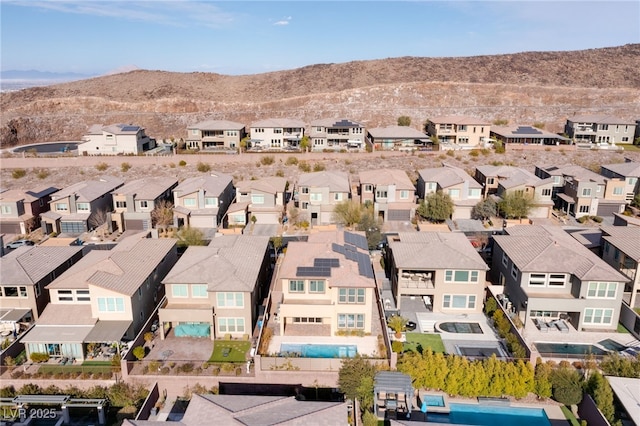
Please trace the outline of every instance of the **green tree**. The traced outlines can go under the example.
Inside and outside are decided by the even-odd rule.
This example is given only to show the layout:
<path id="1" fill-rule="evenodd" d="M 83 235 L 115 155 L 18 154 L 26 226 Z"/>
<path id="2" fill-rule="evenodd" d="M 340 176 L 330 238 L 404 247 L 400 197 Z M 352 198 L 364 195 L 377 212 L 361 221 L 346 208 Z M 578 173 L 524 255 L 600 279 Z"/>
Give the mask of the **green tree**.
<path id="1" fill-rule="evenodd" d="M 437 191 L 426 196 L 424 200 L 422 200 L 417 210 L 418 215 L 425 219 L 436 222 L 442 222 L 450 218 L 454 210 L 454 205 L 450 196 L 441 191 Z"/>
<path id="2" fill-rule="evenodd" d="M 186 227 L 181 230 L 178 235 L 179 239 L 179 244 L 185 246 L 203 246 L 207 244 L 204 239 L 204 235 L 202 231 L 196 228 Z"/>
<path id="3" fill-rule="evenodd" d="M 498 204 L 498 208 L 506 218 L 516 218 L 521 219 L 528 216 L 533 206 L 533 199 L 530 197 L 520 193 L 514 192 L 510 192 L 503 195 L 501 200 Z"/>
<path id="4" fill-rule="evenodd" d="M 640 193 L 639 193 L 635 195 L 631 203 L 631 204 L 633 207 L 640 208 Z M 639 137 L 638 139 L 640 139 Z"/>
<path id="5" fill-rule="evenodd" d="M 408 321 L 407 319 L 398 315 L 395 315 L 390 317 L 387 323 L 389 327 L 390 328 L 394 331 L 397 338 L 400 338 L 402 332 L 405 328 Z"/>
<path id="6" fill-rule="evenodd" d="M 310 140 L 308 136 L 306 135 L 302 137 L 300 141 L 300 147 L 303 152 L 307 152 L 310 146 Z"/>
<path id="7" fill-rule="evenodd" d="M 612 425 L 615 421 L 615 412 L 613 392 L 607 380 L 596 370 L 589 378 L 586 387 L 587 393 L 592 396 L 598 408 Z"/>
<path id="8" fill-rule="evenodd" d="M 552 368 L 548 363 L 539 362 L 535 368 L 535 387 L 534 391 L 539 398 L 550 398 L 552 395 L 552 384 L 550 379 Z"/>
<path id="9" fill-rule="evenodd" d="M 133 349 L 133 354 L 138 360 L 142 360 L 145 356 L 146 355 L 145 350 L 146 349 L 142 346 L 138 346 Z"/>
<path id="10" fill-rule="evenodd" d="M 345 200 L 335 205 L 333 213 L 334 217 L 337 222 L 345 226 L 350 227 L 360 222 L 363 212 L 363 206 L 358 202 L 354 200 Z"/>
<path id="11" fill-rule="evenodd" d="M 403 116 L 398 117 L 397 122 L 398 126 L 403 126 L 407 127 L 411 125 L 411 118 L 408 116 L 403 115 Z"/>
<path id="12" fill-rule="evenodd" d="M 365 359 L 359 356 L 355 356 L 357 357 L 344 359 L 341 367 L 339 371 L 338 383 L 340 390 L 344 393 L 346 398 L 354 400 L 357 399 L 362 403 L 367 397 L 364 391 L 368 391 L 366 378 L 371 379 L 371 393 L 373 393 L 373 381 L 375 377 L 376 370 L 375 366 Z"/>
<path id="13" fill-rule="evenodd" d="M 572 405 L 580 403 L 582 399 L 582 387 L 579 373 L 571 367 L 558 367 L 552 371 L 551 378 L 553 398 L 557 401 L 565 405 Z"/>
<path id="14" fill-rule="evenodd" d="M 497 204 L 492 198 L 488 198 L 477 203 L 473 208 L 471 214 L 474 219 L 488 220 L 492 217 L 496 216 L 497 212 Z"/>
<path id="15" fill-rule="evenodd" d="M 381 234 L 382 223 L 381 219 L 375 217 L 373 203 L 367 202 L 362 209 L 360 220 L 358 221 L 357 230 L 364 231 L 367 239 L 369 250 L 374 250 L 382 239 L 382 232 Z"/>
<path id="16" fill-rule="evenodd" d="M 250 138 L 249 136 L 244 137 L 246 138 L 241 139 L 239 144 L 240 146 L 240 152 L 242 152 L 246 151 Z"/>

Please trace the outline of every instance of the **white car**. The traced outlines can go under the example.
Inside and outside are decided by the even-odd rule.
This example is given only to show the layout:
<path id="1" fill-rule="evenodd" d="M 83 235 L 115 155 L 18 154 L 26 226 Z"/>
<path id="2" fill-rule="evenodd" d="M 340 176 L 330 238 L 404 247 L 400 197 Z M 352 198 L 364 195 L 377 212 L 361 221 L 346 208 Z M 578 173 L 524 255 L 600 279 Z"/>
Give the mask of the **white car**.
<path id="1" fill-rule="evenodd" d="M 35 244 L 33 241 L 25 239 L 20 239 L 22 240 L 17 240 L 12 242 L 8 244 L 7 245 L 6 247 L 10 249 L 15 249 L 24 246 L 31 246 Z"/>

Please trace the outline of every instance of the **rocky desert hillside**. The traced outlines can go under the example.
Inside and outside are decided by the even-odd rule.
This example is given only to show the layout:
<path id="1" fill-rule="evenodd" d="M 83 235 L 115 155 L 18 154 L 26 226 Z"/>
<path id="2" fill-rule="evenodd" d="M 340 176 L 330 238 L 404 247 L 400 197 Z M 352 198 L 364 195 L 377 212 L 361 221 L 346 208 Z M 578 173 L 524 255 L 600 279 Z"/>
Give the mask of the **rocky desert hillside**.
<path id="1" fill-rule="evenodd" d="M 91 124 L 127 122 L 144 126 L 149 135 L 158 139 L 185 137 L 187 125 L 206 119 L 226 119 L 249 124 L 254 120 L 275 117 L 297 118 L 307 122 L 318 118 L 347 117 L 373 127 L 395 124 L 399 115 L 411 116 L 413 126 L 419 128 L 429 116 L 448 114 L 472 115 L 488 120 L 505 119 L 514 124 L 544 123 L 548 131 L 560 131 L 567 116 L 586 113 L 609 114 L 634 120 L 640 117 L 640 43 L 618 47 L 567 52 L 530 52 L 517 54 L 455 58 L 425 58 L 407 57 L 333 64 L 319 64 L 292 70 L 253 75 L 229 76 L 210 73 L 177 73 L 157 71 L 137 71 L 45 87 L 34 88 L 0 94 L 0 147 L 43 141 L 78 140 Z"/>

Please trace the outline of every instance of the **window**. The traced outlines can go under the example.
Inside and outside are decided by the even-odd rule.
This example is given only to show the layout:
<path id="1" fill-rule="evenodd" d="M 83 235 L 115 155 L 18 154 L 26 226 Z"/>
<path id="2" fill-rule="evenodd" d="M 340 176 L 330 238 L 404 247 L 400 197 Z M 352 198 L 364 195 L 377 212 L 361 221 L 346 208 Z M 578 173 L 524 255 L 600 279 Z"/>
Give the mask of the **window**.
<path id="1" fill-rule="evenodd" d="M 55 209 L 58 211 L 68 211 L 68 204 L 66 203 L 55 203 Z"/>
<path id="2" fill-rule="evenodd" d="M 376 198 L 387 198 L 387 194 L 388 195 L 386 190 L 376 190 Z"/>
<path id="3" fill-rule="evenodd" d="M 293 323 L 316 323 L 321 324 L 322 322 L 322 318 L 320 317 L 294 317 L 293 319 Z"/>
<path id="4" fill-rule="evenodd" d="M 79 301 L 83 301 L 85 302 L 90 301 L 89 290 L 76 290 L 76 300 Z"/>
<path id="5" fill-rule="evenodd" d="M 584 312 L 583 324 L 588 324 L 609 325 L 612 323 L 613 309 L 587 308 Z"/>
<path id="6" fill-rule="evenodd" d="M 191 132 L 192 135 L 198 135 L 199 131 L 198 129 L 192 129 Z"/>
<path id="7" fill-rule="evenodd" d="M 102 297 L 97 299 L 98 305 L 98 312 L 125 312 L 124 305 L 124 299 L 119 297 Z"/>
<path id="8" fill-rule="evenodd" d="M 322 200 L 322 194 L 320 193 L 311 193 L 310 196 L 310 200 L 313 201 L 321 202 Z"/>
<path id="9" fill-rule="evenodd" d="M 613 191 L 613 194 L 616 195 L 622 195 L 623 193 L 623 188 L 621 187 L 615 187 Z"/>
<path id="10" fill-rule="evenodd" d="M 563 287 L 566 285 L 567 275 L 565 274 L 558 274 L 532 273 L 529 277 L 529 286 L 536 287 Z"/>
<path id="11" fill-rule="evenodd" d="M 588 288 L 587 294 L 587 298 L 594 299 L 615 299 L 617 291 L 617 283 L 613 282 L 590 282 Z"/>
<path id="12" fill-rule="evenodd" d="M 77 203 L 77 211 L 80 212 L 89 212 L 90 210 L 90 204 L 88 203 Z"/>
<path id="13" fill-rule="evenodd" d="M 477 199 L 481 198 L 481 189 L 477 188 L 470 188 L 468 191 L 468 197 L 472 199 Z"/>
<path id="14" fill-rule="evenodd" d="M 400 193 L 400 199 L 408 199 L 409 197 L 409 191 L 405 190 L 401 190 Z"/>
<path id="15" fill-rule="evenodd" d="M 369 193 L 373 191 L 373 185 L 369 184 L 365 184 L 363 188 L 364 192 L 369 192 Z"/>
<path id="16" fill-rule="evenodd" d="M 187 285 L 185 284 L 174 284 L 170 287 L 172 287 L 172 296 L 175 297 L 184 298 L 188 297 L 188 292 Z"/>
<path id="17" fill-rule="evenodd" d="M 22 298 L 27 297 L 27 290 L 25 286 L 15 287 L 17 286 L 10 286 L 8 287 L 4 287 L 3 290 L 4 294 L 3 295 L 5 297 L 20 297 Z M 2 295 L 3 294 L 0 294 L 1 297 Z"/>
<path id="18" fill-rule="evenodd" d="M 219 318 L 218 323 L 219 333 L 245 333 L 245 325 L 244 318 Z"/>
<path id="19" fill-rule="evenodd" d="M 205 205 L 205 208 L 214 208 L 218 206 L 218 201 L 217 197 L 205 197 L 204 201 Z M 196 203 L 192 204 L 195 205 L 195 204 Z"/>
<path id="20" fill-rule="evenodd" d="M 589 213 L 589 207 L 591 206 L 586 205 L 583 205 L 579 206 L 579 212 L 582 213 Z"/>
<path id="21" fill-rule="evenodd" d="M 148 208 L 148 201 L 144 200 L 142 201 L 140 201 L 140 207 L 143 208 Z"/>
<path id="22" fill-rule="evenodd" d="M 309 187 L 301 187 L 301 193 L 306 194 L 310 193 L 309 192 Z"/>
<path id="23" fill-rule="evenodd" d="M 303 202 L 302 204 L 302 208 L 303 210 L 307 210 L 309 207 L 309 203 L 307 202 Z"/>
<path id="24" fill-rule="evenodd" d="M 289 292 L 296 293 L 301 293 L 305 291 L 304 285 L 304 281 L 302 280 L 289 280 Z"/>
<path id="25" fill-rule="evenodd" d="M 476 295 L 443 295 L 443 308 L 462 309 L 475 309 L 476 299 Z"/>
<path id="26" fill-rule="evenodd" d="M 467 130 L 467 125 L 458 125 L 458 131 L 462 132 L 466 132 Z"/>
<path id="27" fill-rule="evenodd" d="M 11 206 L 9 205 L 2 205 L 0 208 L 0 212 L 3 214 L 11 214 L 12 212 Z"/>
<path id="28" fill-rule="evenodd" d="M 354 288 L 349 289 L 341 288 L 339 291 L 339 303 L 344 304 L 365 304 L 365 289 L 352 289 Z"/>
<path id="29" fill-rule="evenodd" d="M 196 199 L 194 198 L 184 198 L 183 201 L 183 205 L 186 207 L 192 207 L 196 206 Z"/>
<path id="30" fill-rule="evenodd" d="M 309 292 L 312 293 L 324 293 L 325 291 L 325 281 L 323 280 L 311 280 L 309 284 Z"/>
<path id="31" fill-rule="evenodd" d="M 469 138 L 467 137 L 462 137 L 458 138 L 458 143 L 461 144 L 468 144 L 469 142 Z"/>
<path id="32" fill-rule="evenodd" d="M 334 193 L 334 200 L 337 201 L 342 201 L 343 195 L 342 193 Z"/>
<path id="33" fill-rule="evenodd" d="M 517 280 L 518 278 L 519 269 L 514 265 L 516 264 L 512 264 L 511 272 L 511 276 L 515 279 Z"/>
<path id="34" fill-rule="evenodd" d="M 502 259 L 502 265 L 506 267 L 508 266 L 508 258 L 506 254 L 504 253 L 503 252 Z"/>
<path id="35" fill-rule="evenodd" d="M 454 199 L 458 199 L 460 196 L 460 189 L 449 189 L 448 191 L 448 195 L 452 198 Z"/>
<path id="36" fill-rule="evenodd" d="M 254 204 L 264 204 L 264 201 L 265 199 L 263 194 L 252 194 L 251 197 L 251 203 Z"/>
<path id="37" fill-rule="evenodd" d="M 529 282 L 529 286 L 537 286 L 544 287 L 546 284 L 546 274 L 532 274 L 534 273 L 530 274 Z"/>
<path id="38" fill-rule="evenodd" d="M 566 284 L 567 279 L 567 275 L 565 274 L 549 274 L 549 278 L 548 285 L 551 287 L 564 287 Z"/>
<path id="39" fill-rule="evenodd" d="M 622 142 L 627 142 L 629 141 L 629 137 L 622 137 Z"/>
<path id="40" fill-rule="evenodd" d="M 608 242 L 609 241 L 604 241 L 604 251 L 605 253 L 609 253 L 609 249 L 610 245 Z"/>
<path id="41" fill-rule="evenodd" d="M 495 182 L 493 177 L 491 177 L 486 179 L 486 183 L 489 185 L 493 185 L 494 183 Z"/>
<path id="42" fill-rule="evenodd" d="M 338 314 L 338 328 L 343 329 L 345 328 L 350 329 L 364 329 L 364 314 Z"/>
<path id="43" fill-rule="evenodd" d="M 193 284 L 192 286 L 191 284 L 191 289 L 192 297 L 197 298 L 207 298 L 208 294 L 207 290 L 208 286 L 205 284 Z"/>
<path id="44" fill-rule="evenodd" d="M 62 301 L 64 302 L 69 301 L 73 301 L 73 299 L 72 290 L 59 290 L 58 293 L 58 301 Z"/>
<path id="45" fill-rule="evenodd" d="M 127 205 L 126 201 L 116 201 L 116 208 L 126 208 L 127 206 Z"/>
<path id="46" fill-rule="evenodd" d="M 228 307 L 244 308 L 244 296 L 242 292 L 218 292 L 217 295 L 217 307 L 225 307 L 230 308 Z"/>
<path id="47" fill-rule="evenodd" d="M 456 282 L 463 283 L 474 282 L 478 282 L 478 271 L 451 270 L 445 270 L 445 282 Z"/>
<path id="48" fill-rule="evenodd" d="M 550 188 L 544 188 L 542 191 L 542 195 L 545 196 L 550 196 L 552 192 Z"/>
<path id="49" fill-rule="evenodd" d="M 583 188 L 582 191 L 582 196 L 591 196 L 591 188 Z"/>
<path id="50" fill-rule="evenodd" d="M 620 256 L 620 250 L 617 248 L 615 248 L 614 254 L 614 258 L 616 261 L 619 260 Z"/>

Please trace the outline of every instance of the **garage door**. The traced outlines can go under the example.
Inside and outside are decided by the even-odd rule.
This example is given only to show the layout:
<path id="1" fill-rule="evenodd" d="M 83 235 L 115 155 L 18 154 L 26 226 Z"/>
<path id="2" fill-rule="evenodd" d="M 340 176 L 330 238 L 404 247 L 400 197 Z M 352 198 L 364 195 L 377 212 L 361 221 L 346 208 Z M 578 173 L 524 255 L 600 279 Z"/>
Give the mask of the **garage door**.
<path id="1" fill-rule="evenodd" d="M 216 218 L 213 216 L 191 216 L 189 223 L 191 227 L 198 228 L 216 228 Z"/>
<path id="2" fill-rule="evenodd" d="M 125 229 L 128 230 L 147 230 L 151 228 L 149 220 L 125 220 Z"/>
<path id="3" fill-rule="evenodd" d="M 597 211 L 597 215 L 603 217 L 613 216 L 614 213 L 620 213 L 622 204 L 611 204 L 599 203 Z"/>
<path id="4" fill-rule="evenodd" d="M 81 222 L 61 222 L 61 232 L 64 233 L 75 234 L 79 234 L 87 231 L 86 225 L 85 222 L 79 221 Z"/>
<path id="5" fill-rule="evenodd" d="M 0 233 L 11 234 L 20 234 L 22 233 L 20 227 L 18 223 L 1 223 L 0 226 Z"/>
<path id="6" fill-rule="evenodd" d="M 395 210 L 391 209 L 388 211 L 388 215 L 387 220 L 390 221 L 410 221 L 411 219 L 411 211 L 409 210 Z"/>
<path id="7" fill-rule="evenodd" d="M 254 214 L 252 215 L 256 217 L 256 223 L 263 224 L 278 224 L 279 222 L 277 213 L 252 213 Z"/>

